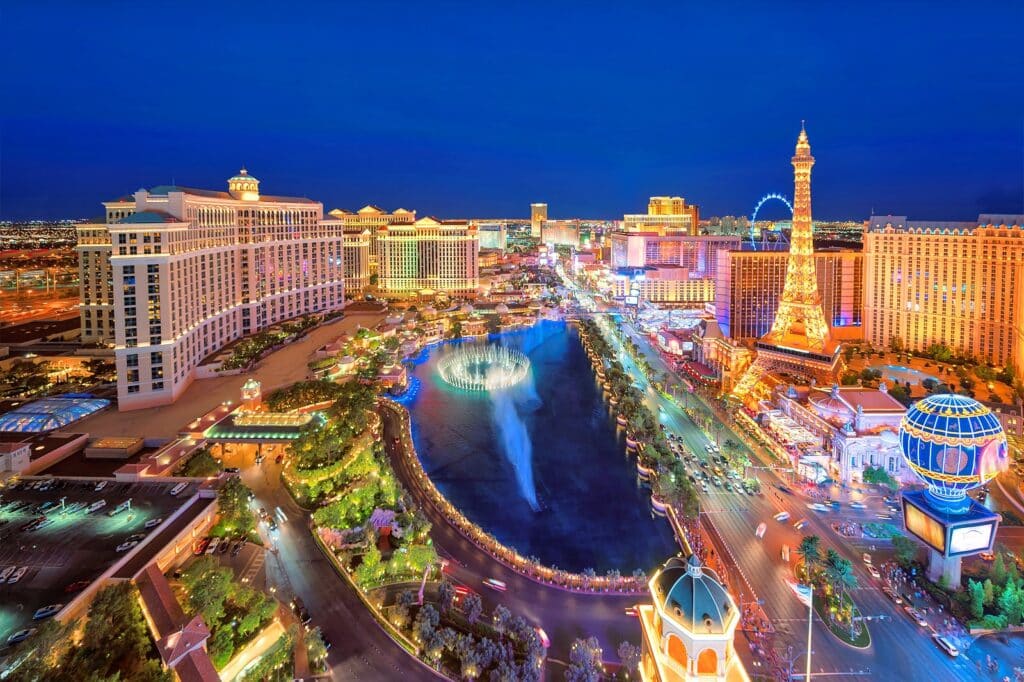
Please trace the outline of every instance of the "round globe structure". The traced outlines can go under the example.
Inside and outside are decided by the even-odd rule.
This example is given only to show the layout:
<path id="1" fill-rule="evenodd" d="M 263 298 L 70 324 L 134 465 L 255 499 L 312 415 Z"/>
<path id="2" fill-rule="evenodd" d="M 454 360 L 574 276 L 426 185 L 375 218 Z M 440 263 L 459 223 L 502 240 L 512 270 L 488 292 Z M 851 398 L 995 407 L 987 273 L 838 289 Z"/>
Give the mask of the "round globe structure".
<path id="1" fill-rule="evenodd" d="M 438 371 L 442 379 L 447 383 L 460 389 L 472 391 L 494 391 L 514 386 L 525 379 L 530 370 L 530 362 L 526 355 L 516 349 L 495 345 L 464 345 L 455 349 L 439 362 Z"/>
<path id="2" fill-rule="evenodd" d="M 996 415 L 988 408 L 970 397 L 952 394 L 941 394 L 927 397 L 914 404 L 907 412 L 900 425 L 899 440 L 903 454 L 910 467 L 928 486 L 928 498 L 941 511 L 964 512 L 970 506 L 966 496 L 967 491 L 982 485 L 993 478 L 1008 465 L 1006 436 Z"/>

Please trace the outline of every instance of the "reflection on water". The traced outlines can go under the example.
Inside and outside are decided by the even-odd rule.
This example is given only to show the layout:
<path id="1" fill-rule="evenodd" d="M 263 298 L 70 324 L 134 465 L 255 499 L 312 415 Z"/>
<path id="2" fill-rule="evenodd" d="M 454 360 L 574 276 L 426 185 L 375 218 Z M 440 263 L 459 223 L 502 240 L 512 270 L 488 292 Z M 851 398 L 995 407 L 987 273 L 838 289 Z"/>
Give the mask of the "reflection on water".
<path id="1" fill-rule="evenodd" d="M 406 401 L 412 415 L 414 440 L 425 470 L 438 487 L 469 518 L 524 555 L 534 555 L 547 564 L 578 571 L 590 566 L 600 572 L 615 568 L 627 574 L 636 568 L 650 569 L 677 551 L 668 522 L 651 516 L 648 492 L 637 485 L 634 460 L 626 456 L 575 330 L 562 323 L 545 322 L 532 329 L 492 337 L 490 341 L 514 346 L 528 355 L 532 363 L 533 387 L 524 386 L 513 395 L 498 395 L 494 401 L 485 394 L 455 390 L 437 376 L 436 364 L 450 346 L 437 346 L 419 356 L 412 371 L 417 392 Z"/>

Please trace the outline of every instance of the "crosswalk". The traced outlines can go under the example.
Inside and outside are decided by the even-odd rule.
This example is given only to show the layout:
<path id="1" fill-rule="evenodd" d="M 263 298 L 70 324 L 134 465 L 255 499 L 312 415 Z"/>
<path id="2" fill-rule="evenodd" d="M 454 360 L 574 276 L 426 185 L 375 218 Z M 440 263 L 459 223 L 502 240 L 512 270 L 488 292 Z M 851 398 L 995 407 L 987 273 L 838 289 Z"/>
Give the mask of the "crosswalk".
<path id="1" fill-rule="evenodd" d="M 266 551 L 256 551 L 241 576 L 242 583 L 250 583 L 264 567 L 266 558 Z"/>

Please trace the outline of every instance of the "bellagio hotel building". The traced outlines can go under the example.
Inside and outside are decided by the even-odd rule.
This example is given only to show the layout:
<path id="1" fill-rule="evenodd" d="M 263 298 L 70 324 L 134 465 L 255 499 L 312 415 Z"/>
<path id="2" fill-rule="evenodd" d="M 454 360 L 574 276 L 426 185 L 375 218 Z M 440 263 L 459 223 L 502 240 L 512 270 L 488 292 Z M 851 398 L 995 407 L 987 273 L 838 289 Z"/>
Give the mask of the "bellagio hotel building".
<path id="1" fill-rule="evenodd" d="M 204 359 L 235 340 L 296 316 L 340 309 L 344 304 L 343 232 L 341 221 L 324 218 L 323 205 L 310 199 L 260 195 L 259 181 L 244 170 L 228 180 L 228 192 L 163 185 L 106 203 L 106 223 L 77 226 L 82 288 L 81 320 L 83 341 L 114 344 L 117 370 L 119 409 L 130 410 L 173 403 L 193 380 L 196 369 Z"/>
<path id="2" fill-rule="evenodd" d="M 904 348 L 921 352 L 933 344 L 945 344 L 954 351 L 1000 367 L 1012 362 L 1019 377 L 1024 375 L 1024 230 L 1021 226 L 1024 215 L 981 215 L 976 222 L 908 221 L 906 216 L 872 216 L 865 232 L 865 274 L 864 323 L 866 340 L 876 347 L 888 347 L 895 340 Z"/>

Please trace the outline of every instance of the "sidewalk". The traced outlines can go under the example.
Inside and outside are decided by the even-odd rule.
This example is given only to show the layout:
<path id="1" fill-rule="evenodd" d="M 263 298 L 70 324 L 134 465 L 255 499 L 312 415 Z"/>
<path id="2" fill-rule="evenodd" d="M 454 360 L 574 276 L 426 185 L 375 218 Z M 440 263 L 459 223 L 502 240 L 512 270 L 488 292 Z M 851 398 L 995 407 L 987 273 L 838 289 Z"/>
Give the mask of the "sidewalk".
<path id="1" fill-rule="evenodd" d="M 234 656 L 225 668 L 220 671 L 221 680 L 233 680 L 251 663 L 257 660 L 285 634 L 286 630 L 279 618 L 275 618 L 260 634 L 257 638 Z"/>

